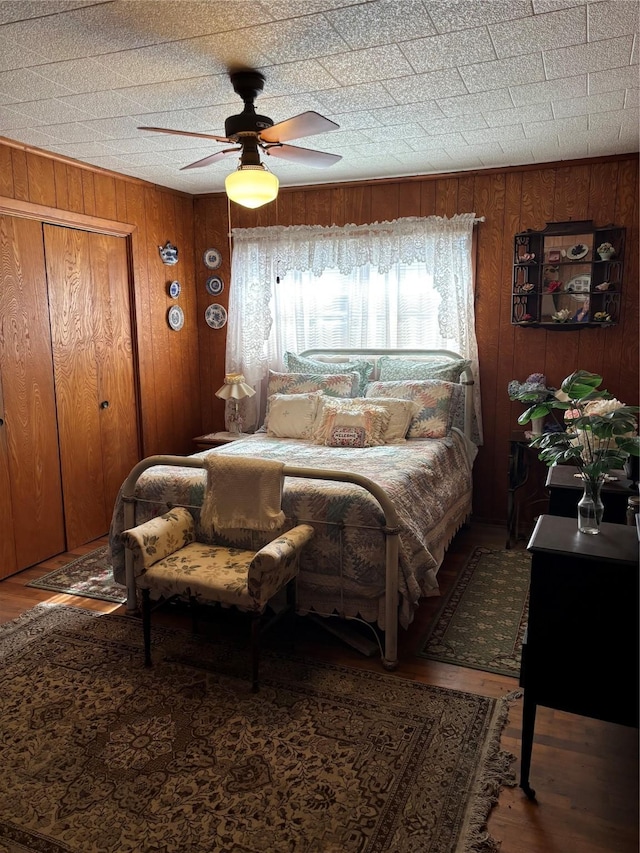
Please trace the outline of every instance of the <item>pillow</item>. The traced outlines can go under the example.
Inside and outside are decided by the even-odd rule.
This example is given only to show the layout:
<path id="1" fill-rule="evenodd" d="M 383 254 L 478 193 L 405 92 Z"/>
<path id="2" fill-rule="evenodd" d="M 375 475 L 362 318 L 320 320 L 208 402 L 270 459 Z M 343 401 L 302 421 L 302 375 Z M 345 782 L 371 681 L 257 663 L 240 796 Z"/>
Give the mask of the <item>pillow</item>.
<path id="1" fill-rule="evenodd" d="M 342 361 L 337 362 L 320 360 L 302 356 L 289 352 L 284 353 L 284 364 L 289 372 L 302 373 L 329 374 L 343 372 L 357 372 L 360 377 L 356 394 L 363 394 L 374 367 L 373 363 L 364 360 Z"/>
<path id="2" fill-rule="evenodd" d="M 335 374 L 331 375 L 313 374 L 281 373 L 270 370 L 267 388 L 267 403 L 264 423 L 262 429 L 268 432 L 270 412 L 269 398 L 275 394 L 285 395 L 302 394 L 310 393 L 319 391 L 329 396 L 338 397 L 354 397 L 359 381 L 359 375 L 355 372 L 344 374 Z"/>
<path id="3" fill-rule="evenodd" d="M 416 401 L 407 399 L 379 397 L 367 397 L 365 401 L 384 408 L 390 416 L 388 425 L 384 435 L 384 444 L 390 444 L 405 443 L 407 434 L 413 417 L 418 413 L 420 406 Z"/>
<path id="4" fill-rule="evenodd" d="M 273 394 L 267 400 L 269 415 L 267 427 L 267 434 L 274 437 L 304 439 L 309 440 L 313 438 L 315 423 L 321 398 L 324 394 L 320 391 L 303 394 Z"/>
<path id="5" fill-rule="evenodd" d="M 189 511 L 181 507 L 175 507 L 166 513 L 137 526 L 122 532 L 121 539 L 124 544 L 131 549 L 133 555 L 134 573 L 138 577 L 157 562 L 169 556 L 182 547 L 195 541 L 195 526 L 193 518 Z"/>
<path id="6" fill-rule="evenodd" d="M 437 359 L 421 361 L 409 359 L 393 358 L 386 356 L 381 356 L 378 361 L 378 381 L 416 380 L 439 379 L 449 382 L 459 383 L 461 372 L 472 363 L 468 360 L 447 360 Z"/>
<path id="7" fill-rule="evenodd" d="M 315 443 L 330 446 L 369 447 L 384 444 L 384 435 L 389 423 L 390 417 L 389 413 L 384 407 L 375 405 L 363 399 L 339 400 L 324 399 L 319 415 L 314 439 Z"/>
<path id="8" fill-rule="evenodd" d="M 385 382 L 381 381 L 369 383 L 367 387 L 366 398 L 390 397 L 414 400 L 419 404 L 419 408 L 413 417 L 406 438 L 442 438 L 450 431 L 453 414 L 453 408 L 451 403 L 455 388 L 461 386 L 441 380 L 431 380 L 417 381 L 405 380 L 401 381 Z"/>
<path id="9" fill-rule="evenodd" d="M 355 397 L 360 379 L 359 374 L 355 372 L 348 372 L 344 373 L 333 370 L 327 374 L 319 373 L 281 373 L 269 370 L 267 396 L 274 394 L 285 394 L 306 393 L 320 391 L 327 395 L 335 397 Z"/>

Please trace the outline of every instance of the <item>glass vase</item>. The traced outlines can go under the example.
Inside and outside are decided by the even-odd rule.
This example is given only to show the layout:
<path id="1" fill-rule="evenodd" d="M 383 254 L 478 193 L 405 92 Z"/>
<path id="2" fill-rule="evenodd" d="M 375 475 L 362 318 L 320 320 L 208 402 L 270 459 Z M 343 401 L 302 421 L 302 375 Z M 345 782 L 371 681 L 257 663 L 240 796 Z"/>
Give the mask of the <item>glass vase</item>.
<path id="1" fill-rule="evenodd" d="M 583 482 L 583 494 L 578 503 L 578 528 L 579 532 L 589 534 L 599 534 L 604 510 L 603 503 L 601 497 L 601 491 L 604 480 L 602 477 L 597 479 L 585 479 Z"/>

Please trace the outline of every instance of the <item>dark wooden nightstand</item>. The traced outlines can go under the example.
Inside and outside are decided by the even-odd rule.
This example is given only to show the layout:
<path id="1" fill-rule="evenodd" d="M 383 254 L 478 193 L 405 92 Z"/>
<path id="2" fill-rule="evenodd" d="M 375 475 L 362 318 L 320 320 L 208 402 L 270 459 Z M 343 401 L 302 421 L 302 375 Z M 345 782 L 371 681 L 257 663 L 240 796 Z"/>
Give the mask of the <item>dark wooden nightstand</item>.
<path id="1" fill-rule="evenodd" d="M 577 504 L 583 492 L 583 481 L 574 475 L 578 473 L 577 467 L 568 465 L 558 465 L 549 467 L 546 484 L 549 489 L 549 515 L 577 518 Z M 604 506 L 604 513 L 603 520 L 616 524 L 625 524 L 628 497 L 638 497 L 638 489 L 633 489 L 631 481 L 626 478 L 623 470 L 615 470 L 610 472 L 611 476 L 616 476 L 616 480 L 603 483 L 602 491 L 602 499 Z"/>
<path id="2" fill-rule="evenodd" d="M 527 547 L 532 554 L 528 626 L 522 652 L 520 683 L 524 690 L 521 772 L 521 786 L 529 798 L 536 796 L 528 784 L 537 704 L 605 721 L 634 726 L 638 726 L 638 533 L 636 527 L 603 522 L 598 535 L 579 533 L 576 518 L 543 515 L 538 520 Z"/>
<path id="3" fill-rule="evenodd" d="M 248 434 L 234 434 L 224 431 L 220 431 L 195 437 L 193 440 L 198 450 L 204 450 L 219 446 L 234 441 L 246 438 Z"/>
<path id="4" fill-rule="evenodd" d="M 533 526 L 534 506 L 540 503 L 539 512 L 547 510 L 547 500 L 543 480 L 544 465 L 537 460 L 539 449 L 530 446 L 527 434 L 523 429 L 511 432 L 509 450 L 507 504 L 507 533 L 506 548 L 510 549 L 518 538 L 525 538 L 520 532 L 522 516 L 526 516 L 525 520 L 528 524 L 527 538 Z"/>

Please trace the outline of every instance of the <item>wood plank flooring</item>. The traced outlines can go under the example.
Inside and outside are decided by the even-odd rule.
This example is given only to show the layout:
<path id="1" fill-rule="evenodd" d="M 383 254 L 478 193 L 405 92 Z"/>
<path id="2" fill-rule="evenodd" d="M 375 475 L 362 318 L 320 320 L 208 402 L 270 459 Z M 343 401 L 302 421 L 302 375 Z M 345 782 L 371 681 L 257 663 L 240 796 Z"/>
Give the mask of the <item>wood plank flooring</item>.
<path id="1" fill-rule="evenodd" d="M 519 788 L 504 788 L 489 820 L 489 832 L 501 842 L 501 853 L 638 853 L 638 731 L 544 708 L 538 708 L 530 781 L 537 792 L 537 802 L 529 802 Z M 440 598 L 426 599 L 409 629 L 399 633 L 399 665 L 396 676 L 445 687 L 499 698 L 519 688 L 515 679 L 421 659 L 414 655 L 418 642 L 439 609 Z M 0 623 L 9 621 L 43 600 L 105 612 L 124 613 L 124 607 L 93 599 L 58 594 L 27 587 L 27 583 L 80 556 L 107 540 L 103 539 L 58 556 L 0 582 Z M 361 655 L 308 620 L 301 619 L 296 648 L 299 653 L 363 669 L 379 669 L 379 658 Z M 506 535 L 502 527 L 473 524 L 459 533 L 451 546 L 438 576 L 445 594 L 476 546 L 503 549 Z M 502 740 L 503 748 L 517 756 L 514 769 L 519 774 L 519 763 L 522 699 L 514 703 Z M 154 621 L 188 625 L 188 616 L 169 608 L 154 615 Z M 277 631 L 265 637 L 265 646 L 278 647 Z M 241 631 L 246 626 L 224 623 L 219 630 Z"/>

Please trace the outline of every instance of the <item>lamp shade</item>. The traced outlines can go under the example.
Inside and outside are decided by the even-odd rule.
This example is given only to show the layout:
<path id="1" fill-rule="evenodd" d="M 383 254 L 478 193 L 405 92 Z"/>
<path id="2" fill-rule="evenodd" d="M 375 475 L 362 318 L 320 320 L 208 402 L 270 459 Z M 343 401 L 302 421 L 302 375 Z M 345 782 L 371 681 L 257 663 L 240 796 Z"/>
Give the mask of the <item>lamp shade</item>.
<path id="1" fill-rule="evenodd" d="M 249 208 L 257 208 L 274 200 L 278 195 L 279 179 L 262 165 L 253 165 L 245 166 L 241 165 L 236 171 L 229 174 L 225 181 L 226 193 L 230 200 Z"/>
<path id="2" fill-rule="evenodd" d="M 248 397 L 254 396 L 256 392 L 252 387 L 246 384 L 244 375 L 240 373 L 226 374 L 223 386 L 215 392 L 215 396 L 226 400 L 230 399 L 239 400 Z"/>

